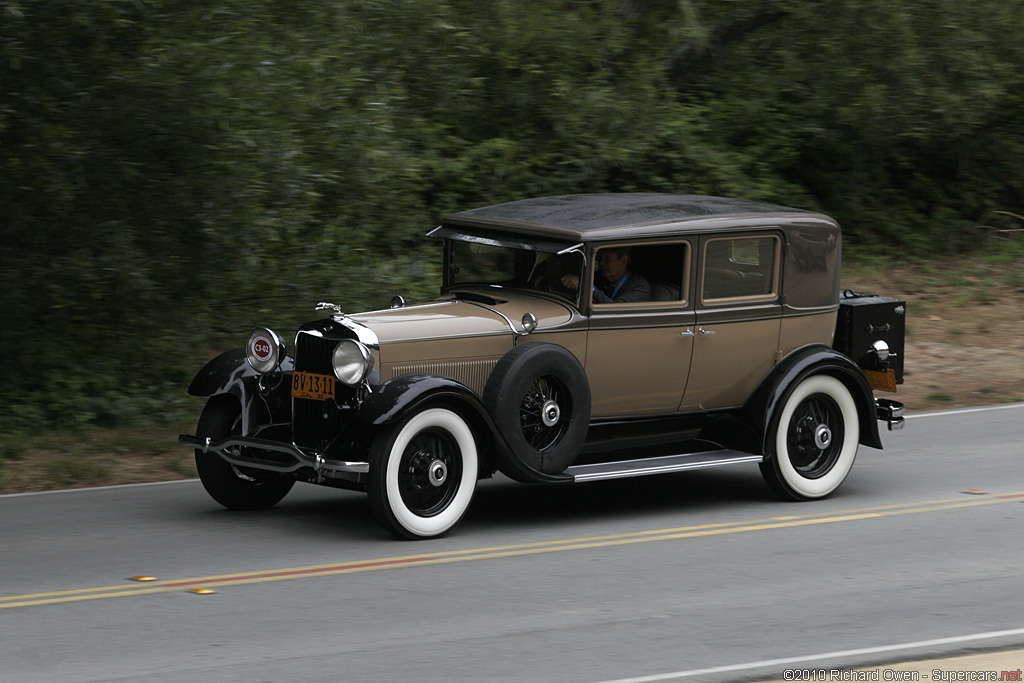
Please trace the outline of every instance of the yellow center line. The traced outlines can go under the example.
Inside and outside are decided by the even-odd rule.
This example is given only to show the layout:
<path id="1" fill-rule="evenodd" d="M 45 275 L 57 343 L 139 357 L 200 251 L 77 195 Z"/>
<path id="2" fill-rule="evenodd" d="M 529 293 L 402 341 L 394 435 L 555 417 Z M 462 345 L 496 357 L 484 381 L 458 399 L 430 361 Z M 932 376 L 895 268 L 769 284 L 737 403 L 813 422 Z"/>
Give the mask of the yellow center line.
<path id="1" fill-rule="evenodd" d="M 816 514 L 708 524 L 548 541 L 380 558 L 368 560 L 190 578 L 137 586 L 130 584 L 0 597 L 0 608 L 23 607 L 175 591 L 202 586 L 231 586 L 321 576 L 329 576 L 387 569 L 428 566 L 465 561 L 492 559 L 682 539 L 771 530 L 976 507 L 1019 501 L 1024 497 L 1024 492 L 1013 492 L 980 499 L 954 498 L 879 506 Z"/>

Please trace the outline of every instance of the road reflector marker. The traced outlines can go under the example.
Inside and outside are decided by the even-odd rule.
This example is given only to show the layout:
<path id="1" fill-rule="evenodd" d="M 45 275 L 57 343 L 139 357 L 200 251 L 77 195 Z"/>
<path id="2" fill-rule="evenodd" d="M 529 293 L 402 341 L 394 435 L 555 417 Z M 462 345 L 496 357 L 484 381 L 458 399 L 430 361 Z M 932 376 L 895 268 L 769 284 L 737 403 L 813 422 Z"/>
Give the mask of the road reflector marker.
<path id="1" fill-rule="evenodd" d="M 141 575 L 139 576 L 133 576 L 128 579 L 131 580 L 141 582 L 147 582 L 156 581 L 157 579 L 156 577 Z"/>
<path id="2" fill-rule="evenodd" d="M 963 493 L 973 495 L 983 495 L 987 494 L 987 492 L 982 490 L 974 489 L 969 489 L 964 491 L 963 492 Z"/>
<path id="3" fill-rule="evenodd" d="M 198 588 L 187 591 L 194 594 L 201 595 L 215 594 L 214 590 L 202 588 Z"/>

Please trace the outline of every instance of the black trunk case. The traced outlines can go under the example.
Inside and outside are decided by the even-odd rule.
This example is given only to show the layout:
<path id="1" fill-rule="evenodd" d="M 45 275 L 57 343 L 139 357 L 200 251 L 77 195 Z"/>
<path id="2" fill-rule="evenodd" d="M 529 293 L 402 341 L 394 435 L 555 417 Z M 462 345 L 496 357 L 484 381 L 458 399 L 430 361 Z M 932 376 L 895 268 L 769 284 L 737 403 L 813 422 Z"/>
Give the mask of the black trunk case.
<path id="1" fill-rule="evenodd" d="M 894 370 L 897 384 L 903 383 L 906 301 L 876 296 L 851 294 L 845 291 L 841 299 L 833 347 L 856 362 L 860 367 L 870 370 L 884 370 L 889 367 Z M 890 357 L 885 365 L 879 364 L 872 350 L 873 343 L 879 340 L 884 341 L 890 349 Z"/>

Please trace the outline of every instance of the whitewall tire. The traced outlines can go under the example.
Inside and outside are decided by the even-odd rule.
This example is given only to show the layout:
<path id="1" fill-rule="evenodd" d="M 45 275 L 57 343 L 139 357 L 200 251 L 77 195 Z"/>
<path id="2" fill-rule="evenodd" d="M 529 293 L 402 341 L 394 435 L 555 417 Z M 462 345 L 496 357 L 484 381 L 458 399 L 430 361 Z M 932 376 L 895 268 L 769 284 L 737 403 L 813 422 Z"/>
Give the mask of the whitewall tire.
<path id="1" fill-rule="evenodd" d="M 384 527 L 397 537 L 413 539 L 434 537 L 445 533 L 460 520 L 470 505 L 478 476 L 478 455 L 475 438 L 470 427 L 459 414 L 446 408 L 432 407 L 412 413 L 380 433 L 372 441 L 367 489 L 372 510 Z"/>
<path id="2" fill-rule="evenodd" d="M 812 375 L 799 383 L 788 396 L 775 424 L 771 442 L 773 451 L 761 466 L 762 473 L 770 487 L 783 497 L 798 500 L 818 499 L 828 496 L 842 484 L 852 468 L 858 449 L 860 428 L 857 406 L 849 390 L 842 381 L 830 375 Z"/>

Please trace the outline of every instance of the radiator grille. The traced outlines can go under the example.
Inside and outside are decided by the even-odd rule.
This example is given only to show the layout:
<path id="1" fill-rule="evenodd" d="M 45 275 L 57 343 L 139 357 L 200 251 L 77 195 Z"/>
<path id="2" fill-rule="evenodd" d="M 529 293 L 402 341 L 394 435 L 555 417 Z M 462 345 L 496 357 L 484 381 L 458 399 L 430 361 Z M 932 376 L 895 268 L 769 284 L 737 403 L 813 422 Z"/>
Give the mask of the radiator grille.
<path id="1" fill-rule="evenodd" d="M 333 374 L 332 357 L 337 340 L 329 340 L 322 337 L 300 332 L 296 338 L 296 348 L 295 369 L 303 371 L 325 374 Z"/>
<path id="2" fill-rule="evenodd" d="M 330 406 L 330 402 L 292 398 L 293 441 L 298 446 L 321 450 L 328 440 L 330 420 L 324 416 Z M 332 354 L 336 342 L 316 335 L 300 332 L 296 335 L 295 370 L 325 374 L 333 374 Z M 336 392 L 341 393 L 346 388 L 336 383 Z"/>
<path id="3" fill-rule="evenodd" d="M 483 360 L 436 362 L 394 365 L 392 369 L 392 377 L 397 377 L 402 375 L 423 373 L 437 375 L 449 378 L 464 384 L 477 394 L 482 395 L 488 378 L 497 363 L 497 359 Z"/>

